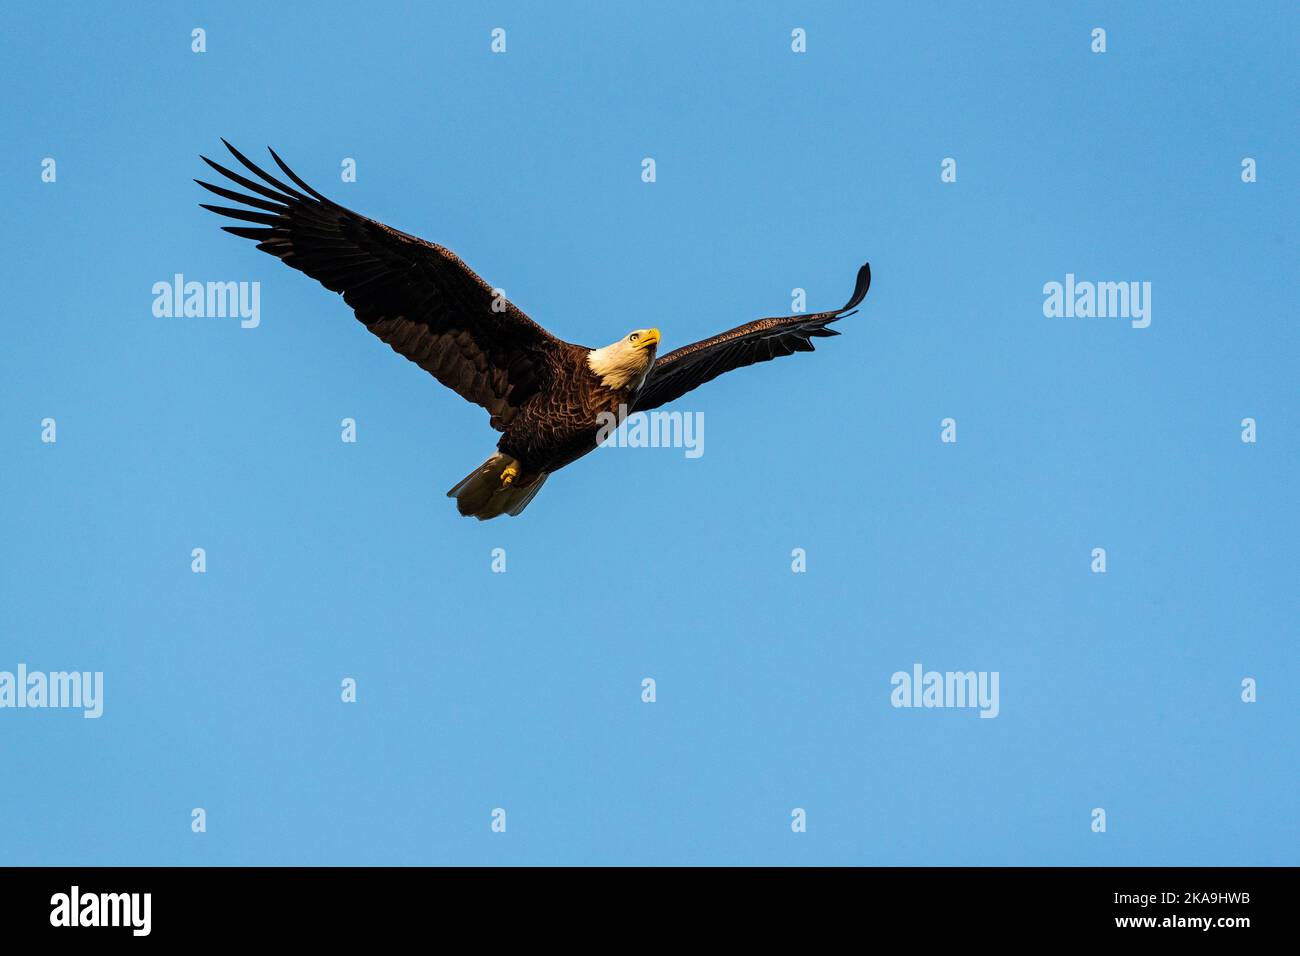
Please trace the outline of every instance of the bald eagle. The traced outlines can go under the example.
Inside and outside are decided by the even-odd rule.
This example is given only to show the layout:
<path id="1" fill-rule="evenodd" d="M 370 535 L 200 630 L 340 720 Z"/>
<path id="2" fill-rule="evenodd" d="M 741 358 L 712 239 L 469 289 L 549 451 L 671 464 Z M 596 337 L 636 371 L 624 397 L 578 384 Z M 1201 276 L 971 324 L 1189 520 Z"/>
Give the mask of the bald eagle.
<path id="1" fill-rule="evenodd" d="M 661 335 L 656 328 L 639 329 L 602 348 L 590 349 L 555 338 L 484 281 L 449 250 L 350 211 L 321 195 L 295 174 L 272 149 L 271 156 L 293 187 L 265 172 L 223 139 L 232 156 L 260 183 L 202 156 L 209 167 L 249 193 L 195 180 L 201 187 L 241 207 L 200 204 L 205 209 L 252 225 L 223 226 L 339 294 L 372 333 L 448 387 L 489 412 L 491 426 L 502 433 L 496 452 L 449 491 L 462 515 L 485 520 L 504 514 L 520 515 L 551 474 L 596 448 L 602 423 L 666 404 L 727 371 L 814 348 L 811 338 L 839 335 L 827 325 L 851 313 L 869 291 L 870 265 L 861 266 L 851 298 L 842 308 L 825 312 L 760 319 L 655 358 Z"/>

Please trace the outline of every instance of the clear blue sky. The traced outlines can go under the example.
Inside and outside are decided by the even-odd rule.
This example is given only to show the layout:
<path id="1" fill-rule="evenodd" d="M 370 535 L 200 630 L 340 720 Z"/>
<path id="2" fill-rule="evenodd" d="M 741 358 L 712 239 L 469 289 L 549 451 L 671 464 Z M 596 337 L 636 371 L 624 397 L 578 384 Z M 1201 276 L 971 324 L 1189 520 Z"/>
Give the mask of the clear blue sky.
<path id="1" fill-rule="evenodd" d="M 1295 4 L 899 4 L 389 4 L 171 4 L 127 10 L 88 4 L 11 4 L 2 41 L 5 345 L 0 357 L 0 668 L 104 671 L 105 714 L 0 709 L 0 864 L 468 863 L 1297 864 L 1297 503 L 1296 40 Z M 602 450 L 555 476 L 520 520 L 461 520 L 443 493 L 493 449 L 486 417 L 370 336 L 336 295 L 221 231 L 193 182 L 223 136 L 260 158 L 271 144 L 309 181 L 347 206 L 450 247 L 558 336 L 595 346 L 653 324 L 669 349 L 788 307 L 792 288 L 806 288 L 811 310 L 840 305 L 867 259 L 876 279 L 863 309 L 817 351 L 719 378 L 677 406 L 706 414 L 706 451 Z M 914 665 L 1000 673 L 1000 715 L 890 707 L 890 676 Z M 261 282 L 261 324 L 153 317 L 151 286 L 180 272 L 190 279 Z M 1152 323 L 1044 317 L 1042 288 L 1065 278 L 1152 282 Z M 491 28 L 507 29 L 507 54 L 489 52 Z M 358 703 L 339 702 L 342 678 L 358 680 Z M 939 442 L 942 418 L 958 421 L 957 444 Z M 340 442 L 341 418 L 358 421 L 358 443 Z M 190 573 L 192 548 L 207 549 L 207 574 Z M 791 549 L 807 549 L 808 573 L 791 573 Z M 1107 549 L 1107 574 L 1089 572 L 1093 548 Z M 206 28 L 208 53 L 190 52 L 192 28 Z M 939 182 L 944 157 L 958 160 L 957 183 Z M 207 809 L 208 833 L 191 833 L 193 807 Z M 508 572 L 491 573 L 491 549 L 506 548 Z M 1242 418 L 1258 420 L 1257 443 L 1240 441 Z M 807 29 L 807 54 L 790 52 L 793 28 Z M 40 442 L 43 418 L 57 419 L 57 444 Z M 357 160 L 357 183 L 339 181 L 343 157 Z M 1241 182 L 1242 157 L 1258 161 L 1258 182 Z M 505 835 L 489 831 L 494 807 L 508 811 Z M 1107 53 L 1089 51 L 1095 26 L 1107 29 Z M 1107 810 L 1107 833 L 1090 831 L 1092 808 Z M 642 678 L 657 680 L 657 703 L 641 702 Z M 1258 681 L 1258 702 L 1240 701 L 1244 677 Z M 656 159 L 658 182 L 641 182 L 642 158 Z M 790 831 L 794 807 L 807 810 L 807 833 Z"/>

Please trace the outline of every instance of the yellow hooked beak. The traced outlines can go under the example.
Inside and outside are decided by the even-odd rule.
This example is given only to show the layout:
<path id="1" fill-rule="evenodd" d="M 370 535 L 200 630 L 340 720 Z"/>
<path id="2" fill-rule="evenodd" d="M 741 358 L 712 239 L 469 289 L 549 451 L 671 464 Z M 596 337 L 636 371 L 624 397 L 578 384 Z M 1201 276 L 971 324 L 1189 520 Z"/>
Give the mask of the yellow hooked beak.
<path id="1" fill-rule="evenodd" d="M 660 340 L 660 331 L 656 328 L 638 330 L 633 334 L 637 336 L 634 344 L 636 348 L 645 348 L 657 345 Z"/>

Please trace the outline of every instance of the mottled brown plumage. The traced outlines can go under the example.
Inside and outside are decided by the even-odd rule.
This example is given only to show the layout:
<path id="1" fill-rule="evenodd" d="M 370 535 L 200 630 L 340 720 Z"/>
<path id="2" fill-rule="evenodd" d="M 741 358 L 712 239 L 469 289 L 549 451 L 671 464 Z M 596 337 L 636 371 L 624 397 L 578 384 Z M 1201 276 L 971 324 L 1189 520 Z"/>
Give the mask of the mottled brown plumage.
<path id="1" fill-rule="evenodd" d="M 851 301 L 836 311 L 759 320 L 654 359 L 658 330 L 642 330 L 598 351 L 558 340 L 496 291 L 446 248 L 396 230 L 337 205 L 307 185 L 271 150 L 271 156 L 292 186 L 266 173 L 226 142 L 233 157 L 261 183 L 203 157 L 212 169 L 254 195 L 195 180 L 204 188 L 243 207 L 202 204 L 206 209 L 252 225 L 223 227 L 339 293 L 371 332 L 459 395 L 489 411 L 491 426 L 503 433 L 496 454 L 451 490 L 462 513 L 482 518 L 521 513 L 548 475 L 596 448 L 602 412 L 640 411 L 660 406 L 727 371 L 798 351 L 813 351 L 811 338 L 839 334 L 826 326 L 851 312 L 867 293 L 871 272 L 863 265 Z M 632 362 L 635 377 L 623 383 L 624 368 L 608 375 L 593 368 L 607 351 L 618 348 L 617 362 Z"/>

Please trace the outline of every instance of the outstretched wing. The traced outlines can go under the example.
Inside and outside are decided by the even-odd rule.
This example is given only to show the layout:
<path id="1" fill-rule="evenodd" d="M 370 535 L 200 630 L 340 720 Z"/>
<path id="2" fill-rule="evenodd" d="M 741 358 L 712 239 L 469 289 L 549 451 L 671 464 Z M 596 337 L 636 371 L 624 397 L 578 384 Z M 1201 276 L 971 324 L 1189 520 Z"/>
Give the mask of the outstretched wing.
<path id="1" fill-rule="evenodd" d="M 761 319 L 671 352 L 659 358 L 652 367 L 635 399 L 632 411 L 652 409 L 675 399 L 726 372 L 793 353 L 815 351 L 810 338 L 835 336 L 841 333 L 827 327 L 829 323 L 851 314 L 867 294 L 871 279 L 869 264 L 864 264 L 859 271 L 852 296 L 842 309 L 827 312 Z"/>
<path id="2" fill-rule="evenodd" d="M 489 411 L 493 428 L 504 430 L 521 404 L 531 395 L 546 387 L 553 363 L 548 359 L 567 346 L 504 299 L 448 249 L 396 230 L 337 205 L 307 185 L 271 150 L 272 158 L 298 190 L 272 177 L 223 140 L 235 159 L 267 185 L 241 175 L 203 156 L 207 165 L 256 196 L 196 180 L 204 188 L 247 209 L 203 204 L 203 208 L 252 225 L 222 227 L 225 231 L 258 242 L 257 247 L 339 293 L 371 332 L 463 397 Z"/>

